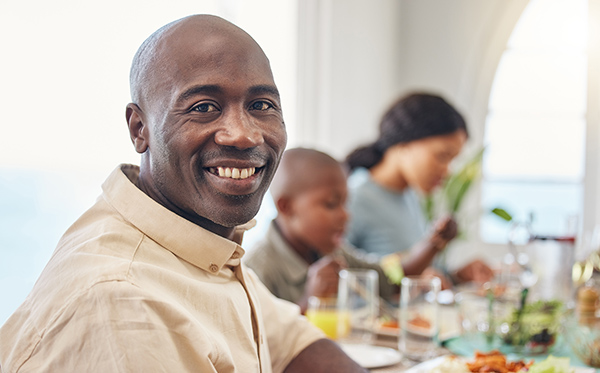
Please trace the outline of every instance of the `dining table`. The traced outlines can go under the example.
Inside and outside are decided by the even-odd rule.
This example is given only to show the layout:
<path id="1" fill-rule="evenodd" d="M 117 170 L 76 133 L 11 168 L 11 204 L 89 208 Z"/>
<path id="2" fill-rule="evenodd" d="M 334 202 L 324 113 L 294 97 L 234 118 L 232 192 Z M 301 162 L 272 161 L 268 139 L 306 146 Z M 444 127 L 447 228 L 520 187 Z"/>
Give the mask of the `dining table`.
<path id="1" fill-rule="evenodd" d="M 441 357 L 447 355 L 452 355 L 461 356 L 467 359 L 472 359 L 474 352 L 478 349 L 465 343 L 461 336 L 461 328 L 458 310 L 453 304 L 440 306 L 440 332 L 439 337 L 440 343 L 435 352 L 435 357 Z M 369 368 L 371 372 L 380 373 L 413 372 L 412 368 L 418 366 L 423 362 L 415 361 L 402 357 L 399 361 L 389 365 Z M 578 367 L 577 373 L 582 372 L 589 372 L 600 373 L 600 369 L 586 368 L 584 364 L 572 354 L 569 347 L 563 342 L 552 350 L 552 355 L 569 357 L 574 365 Z M 400 332 L 394 333 L 388 330 L 385 332 L 380 332 L 376 333 L 373 345 L 391 349 L 398 351 L 398 343 L 400 336 Z M 540 361 L 546 358 L 549 354 L 542 354 L 531 356 L 512 353 L 506 356 L 510 360 Z M 415 370 L 420 373 L 424 373 L 428 371 Z M 481 351 L 485 351 L 484 347 Z"/>

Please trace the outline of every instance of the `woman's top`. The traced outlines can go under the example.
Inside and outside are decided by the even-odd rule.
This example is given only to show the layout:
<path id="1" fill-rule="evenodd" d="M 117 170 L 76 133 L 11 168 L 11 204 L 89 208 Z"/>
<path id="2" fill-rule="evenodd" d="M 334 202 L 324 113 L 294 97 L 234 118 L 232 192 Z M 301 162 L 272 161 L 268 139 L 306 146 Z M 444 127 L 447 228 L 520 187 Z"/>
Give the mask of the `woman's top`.
<path id="1" fill-rule="evenodd" d="M 407 188 L 403 192 L 392 191 L 374 182 L 368 170 L 364 168 L 358 168 L 353 171 L 348 179 L 349 198 L 347 207 L 350 214 L 350 219 L 347 231 L 347 239 L 353 245 L 366 251 L 382 256 L 400 251 L 406 251 L 423 238 L 426 233 L 427 225 L 417 193 L 413 189 Z"/>

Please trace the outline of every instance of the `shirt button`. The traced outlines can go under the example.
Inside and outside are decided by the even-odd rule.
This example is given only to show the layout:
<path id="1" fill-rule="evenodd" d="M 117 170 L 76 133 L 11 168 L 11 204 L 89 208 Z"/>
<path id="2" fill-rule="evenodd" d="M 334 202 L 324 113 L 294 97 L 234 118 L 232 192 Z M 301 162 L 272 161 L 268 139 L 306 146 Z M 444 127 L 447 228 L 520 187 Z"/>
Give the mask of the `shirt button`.
<path id="1" fill-rule="evenodd" d="M 213 272 L 217 272 L 218 270 L 218 266 L 215 264 L 211 264 L 210 267 L 210 271 Z"/>
<path id="2" fill-rule="evenodd" d="M 232 254 L 232 258 L 234 259 L 238 259 L 240 256 L 241 255 L 237 252 L 235 252 Z"/>

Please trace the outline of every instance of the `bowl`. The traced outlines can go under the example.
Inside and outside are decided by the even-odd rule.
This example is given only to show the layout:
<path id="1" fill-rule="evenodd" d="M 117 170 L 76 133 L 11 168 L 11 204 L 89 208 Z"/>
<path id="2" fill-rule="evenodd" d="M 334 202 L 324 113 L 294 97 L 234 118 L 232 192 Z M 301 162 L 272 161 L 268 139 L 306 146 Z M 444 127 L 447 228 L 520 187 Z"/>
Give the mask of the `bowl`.
<path id="1" fill-rule="evenodd" d="M 561 320 L 564 310 L 564 305 L 562 301 L 556 300 L 538 300 L 527 302 L 522 310 L 518 306 L 514 308 L 508 317 L 501 321 L 501 337 L 503 341 L 503 345 L 501 349 L 504 353 L 518 353 L 530 355 L 544 354 L 551 353 L 556 344 L 558 335 L 561 329 Z"/>
<path id="2" fill-rule="evenodd" d="M 582 362 L 592 367 L 600 368 L 600 318 L 596 317 L 592 319 L 588 318 L 581 318 L 575 310 L 571 310 L 565 315 L 564 328 L 562 333 L 566 342 L 572 350 L 573 354 L 579 358 Z"/>
<path id="3" fill-rule="evenodd" d="M 521 309 L 519 300 L 512 296 L 483 295 L 477 292 L 462 292 L 457 295 L 457 303 L 462 333 L 462 339 L 474 348 L 484 352 L 497 349 L 504 353 L 518 353 L 530 355 L 543 354 L 551 352 L 555 344 L 560 327 L 560 320 L 563 304 L 559 301 L 527 301 L 525 307 Z"/>

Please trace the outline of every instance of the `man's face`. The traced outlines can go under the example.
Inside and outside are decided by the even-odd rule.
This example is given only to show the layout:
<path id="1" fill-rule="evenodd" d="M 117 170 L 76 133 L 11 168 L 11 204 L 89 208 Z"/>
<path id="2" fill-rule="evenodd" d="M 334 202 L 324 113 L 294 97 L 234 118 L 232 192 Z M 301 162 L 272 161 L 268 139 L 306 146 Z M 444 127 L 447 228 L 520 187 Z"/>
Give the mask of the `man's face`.
<path id="1" fill-rule="evenodd" d="M 157 66 L 164 70 L 153 73 L 154 81 L 149 86 L 147 99 L 139 105 L 145 122 L 148 150 L 143 154 L 140 180 L 149 195 L 174 212 L 213 231 L 212 222 L 225 228 L 248 222 L 257 212 L 286 144 L 286 136 L 279 97 L 267 59 L 259 48 L 247 39 L 212 33 L 199 35 L 192 32 L 180 33 L 166 44 Z"/>

